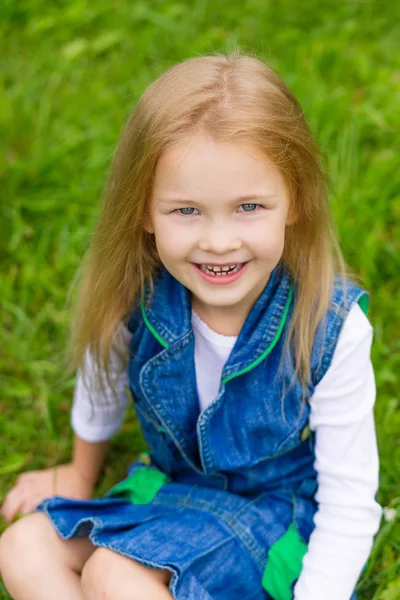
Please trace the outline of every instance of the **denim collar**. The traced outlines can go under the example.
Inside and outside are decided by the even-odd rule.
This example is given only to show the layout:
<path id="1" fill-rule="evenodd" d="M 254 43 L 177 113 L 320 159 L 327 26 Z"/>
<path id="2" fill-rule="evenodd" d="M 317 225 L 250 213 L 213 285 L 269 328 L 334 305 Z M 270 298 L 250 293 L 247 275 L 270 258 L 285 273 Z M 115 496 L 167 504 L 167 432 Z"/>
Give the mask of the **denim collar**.
<path id="1" fill-rule="evenodd" d="M 263 358 L 278 340 L 286 322 L 292 298 L 292 289 L 290 277 L 286 269 L 279 265 L 272 272 L 267 284 L 248 315 L 229 358 L 222 373 L 222 380 L 227 380 L 250 368 Z M 191 293 L 163 267 L 154 281 L 154 293 L 150 303 L 150 291 L 147 286 L 144 302 L 142 304 L 142 315 L 147 326 L 164 348 L 168 348 L 176 342 L 188 335 L 193 335 L 191 321 Z"/>

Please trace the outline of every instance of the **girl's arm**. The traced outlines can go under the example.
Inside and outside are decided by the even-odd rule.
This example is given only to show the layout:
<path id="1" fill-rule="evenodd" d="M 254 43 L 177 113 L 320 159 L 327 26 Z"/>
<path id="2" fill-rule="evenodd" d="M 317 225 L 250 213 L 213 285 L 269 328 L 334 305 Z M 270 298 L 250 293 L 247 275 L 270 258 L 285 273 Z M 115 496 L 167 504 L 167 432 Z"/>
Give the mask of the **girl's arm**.
<path id="1" fill-rule="evenodd" d="M 121 368 L 118 355 L 111 355 L 111 377 L 118 376 L 115 386 L 116 395 L 111 392 L 107 379 L 103 376 L 103 387 L 97 385 L 96 368 L 88 352 L 85 359 L 85 377 L 78 371 L 71 417 L 72 428 L 75 434 L 73 449 L 73 457 L 70 463 L 39 471 L 28 471 L 19 476 L 13 488 L 8 492 L 0 509 L 0 514 L 8 524 L 18 514 L 27 514 L 34 511 L 35 507 L 45 498 L 56 495 L 79 499 L 89 499 L 92 495 L 106 456 L 108 441 L 118 430 L 122 424 L 129 401 L 124 390 L 128 382 L 127 372 L 120 374 Z M 123 334 L 128 344 L 132 334 L 125 328 Z"/>
<path id="2" fill-rule="evenodd" d="M 114 393 L 110 386 L 109 381 L 104 373 L 99 373 L 89 351 L 85 355 L 84 373 L 78 371 L 71 414 L 71 425 L 74 432 L 78 437 L 87 442 L 101 442 L 109 440 L 122 426 L 129 400 L 125 390 L 129 383 L 128 375 L 126 370 L 121 373 L 121 359 L 114 351 L 110 355 L 110 381 L 113 381 L 115 388 Z M 122 332 L 125 341 L 128 345 L 132 336 L 127 328 L 123 327 Z M 102 385 L 98 382 L 100 377 Z"/>
<path id="3" fill-rule="evenodd" d="M 375 382 L 370 356 L 373 329 L 357 304 L 351 311 L 343 327 L 331 365 L 310 399 L 310 426 L 316 433 L 315 466 L 318 476 L 318 488 L 316 496 L 319 505 L 314 521 L 316 526 L 311 536 L 307 552 L 303 560 L 303 569 L 294 590 L 294 600 L 349 600 L 372 547 L 373 537 L 379 526 L 381 510 L 375 499 L 378 486 L 378 457 L 373 412 L 375 397 Z"/>
<path id="4" fill-rule="evenodd" d="M 90 499 L 103 464 L 107 448 L 107 442 L 93 443 L 88 443 L 76 436 L 74 444 L 73 462 L 38 471 L 30 471 L 23 473 L 18 477 L 15 485 L 7 494 L 0 509 L 0 514 L 6 523 L 10 523 L 17 514 L 28 514 L 34 511 L 38 504 L 45 499 L 54 495 L 83 500 Z"/>
<path id="5" fill-rule="evenodd" d="M 98 479 L 105 460 L 108 447 L 108 441 L 98 442 L 88 442 L 75 435 L 74 438 L 72 464 L 82 477 L 84 478 L 93 489 Z"/>

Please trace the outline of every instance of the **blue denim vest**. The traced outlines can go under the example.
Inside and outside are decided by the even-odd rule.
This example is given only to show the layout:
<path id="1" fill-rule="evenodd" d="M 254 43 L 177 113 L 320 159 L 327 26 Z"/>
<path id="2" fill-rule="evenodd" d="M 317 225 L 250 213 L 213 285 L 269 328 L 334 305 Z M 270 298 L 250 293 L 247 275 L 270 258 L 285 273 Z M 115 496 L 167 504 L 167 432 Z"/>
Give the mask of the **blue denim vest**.
<path id="1" fill-rule="evenodd" d="M 265 492 L 290 495 L 294 503 L 294 522 L 303 540 L 307 542 L 313 527 L 312 517 L 317 507 L 313 499 L 317 486 L 314 466 L 314 435 L 308 427 L 309 411 L 308 399 L 329 367 L 344 320 L 354 303 L 369 301 L 366 293 L 351 282 L 335 286 L 327 317 L 317 330 L 311 358 L 311 380 L 305 393 L 298 379 L 294 379 L 294 359 L 290 350 L 284 354 L 285 335 L 290 323 L 296 291 L 286 270 L 278 265 L 273 272 L 267 285 L 248 315 L 223 371 L 218 396 L 212 404 L 200 413 L 196 384 L 194 353 L 195 340 L 191 324 L 191 299 L 189 291 L 163 268 L 157 277 L 151 302 L 148 288 L 142 303 L 131 315 L 128 326 L 132 333 L 128 371 L 135 409 L 154 464 L 175 481 L 222 489 L 251 498 Z"/>

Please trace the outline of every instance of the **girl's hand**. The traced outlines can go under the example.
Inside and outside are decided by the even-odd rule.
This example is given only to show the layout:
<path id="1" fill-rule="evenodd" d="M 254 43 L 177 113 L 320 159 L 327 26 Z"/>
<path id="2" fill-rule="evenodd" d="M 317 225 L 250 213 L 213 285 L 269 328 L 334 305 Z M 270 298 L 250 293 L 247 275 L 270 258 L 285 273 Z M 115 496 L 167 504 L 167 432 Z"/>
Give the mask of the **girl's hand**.
<path id="1" fill-rule="evenodd" d="M 56 495 L 76 499 L 89 499 L 92 495 L 95 484 L 96 483 L 85 478 L 72 463 L 51 468 L 39 471 L 32 471 L 24 473 L 19 476 L 15 485 L 7 494 L 1 507 L 0 512 L 6 523 L 10 523 L 17 514 L 28 514 L 34 511 L 35 507 L 44 499 Z"/>

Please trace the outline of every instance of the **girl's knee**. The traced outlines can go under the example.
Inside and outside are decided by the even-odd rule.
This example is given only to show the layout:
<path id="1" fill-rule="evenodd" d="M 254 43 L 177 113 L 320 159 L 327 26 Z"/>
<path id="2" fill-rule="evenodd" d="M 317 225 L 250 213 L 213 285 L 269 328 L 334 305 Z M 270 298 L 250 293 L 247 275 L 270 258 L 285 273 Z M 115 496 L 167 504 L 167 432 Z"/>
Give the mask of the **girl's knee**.
<path id="1" fill-rule="evenodd" d="M 47 565 L 58 564 L 79 572 L 87 559 L 93 551 L 93 547 L 88 539 L 68 540 L 61 540 L 48 517 L 43 513 L 34 513 L 21 519 L 8 527 L 0 538 L 0 573 L 11 573 L 16 569 L 21 576 L 22 571 L 26 576 L 30 571 L 35 572 L 42 569 Z"/>
<path id="2" fill-rule="evenodd" d="M 171 575 L 168 571 L 151 569 L 106 548 L 98 548 L 87 561 L 82 571 L 81 583 L 85 598 L 99 598 L 112 599 L 115 595 L 123 597 L 126 592 L 128 597 L 133 600 L 145 597 L 152 597 L 157 598 L 157 589 L 166 591 Z"/>
<path id="3" fill-rule="evenodd" d="M 94 551 L 92 555 L 85 564 L 82 570 L 81 577 L 81 586 L 85 598 L 97 599 L 99 597 L 110 598 L 109 592 L 112 585 L 117 586 L 121 584 L 120 580 L 114 577 L 113 569 L 114 565 L 114 552 L 104 548 L 99 548 Z"/>
<path id="4" fill-rule="evenodd" d="M 34 514 L 25 517 L 14 523 L 7 528 L 0 538 L 0 573 L 4 579 L 12 574 L 16 569 L 20 574 L 22 569 L 27 568 L 30 562 L 36 561 L 40 537 L 39 533 L 41 527 L 44 527 L 44 523 L 45 515 Z M 38 517 L 43 517 L 43 519 L 38 519 Z"/>

